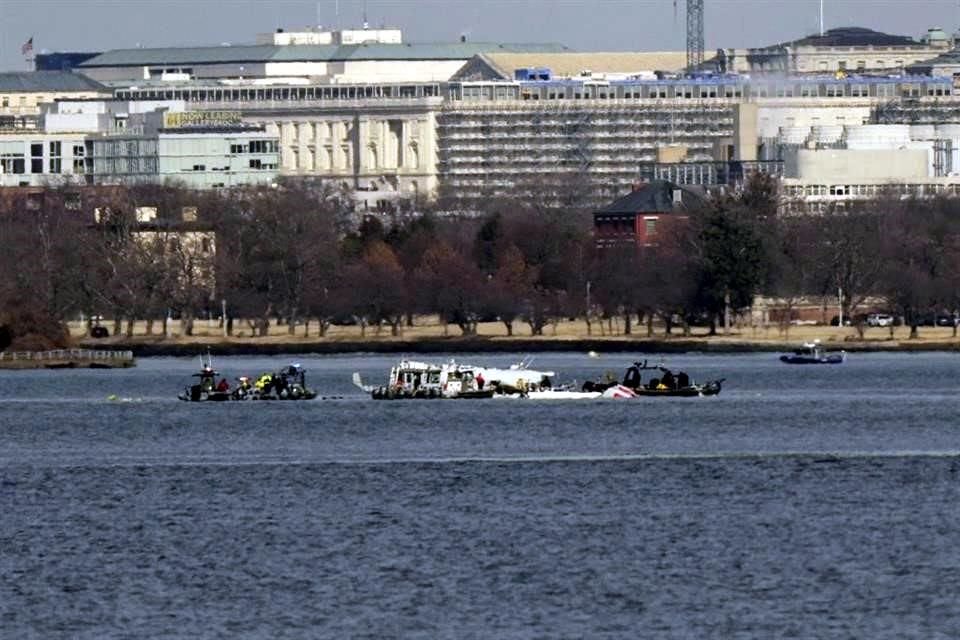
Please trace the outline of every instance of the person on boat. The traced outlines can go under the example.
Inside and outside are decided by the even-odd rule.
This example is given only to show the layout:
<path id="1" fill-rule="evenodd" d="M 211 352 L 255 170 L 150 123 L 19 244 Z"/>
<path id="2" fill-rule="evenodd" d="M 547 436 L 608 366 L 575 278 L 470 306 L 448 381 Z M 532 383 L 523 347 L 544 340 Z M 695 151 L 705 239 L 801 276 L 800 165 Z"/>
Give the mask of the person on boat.
<path id="1" fill-rule="evenodd" d="M 262 392 L 269 387 L 273 380 L 273 375 L 268 373 L 264 373 L 256 380 L 255 385 L 256 389 L 260 392 Z"/>
<path id="2" fill-rule="evenodd" d="M 642 377 L 640 373 L 639 363 L 635 363 L 626 370 L 622 384 L 626 387 L 633 389 L 641 388 L 642 384 Z"/>
<path id="3" fill-rule="evenodd" d="M 690 386 L 690 379 L 689 375 L 682 371 L 677 374 L 677 388 L 685 388 Z"/>
<path id="4" fill-rule="evenodd" d="M 521 377 L 517 381 L 516 387 L 521 397 L 527 397 L 527 380 Z"/>
<path id="5" fill-rule="evenodd" d="M 249 377 L 245 376 L 241 376 L 237 378 L 238 384 L 234 392 L 234 395 L 239 398 L 243 398 L 250 392 L 251 386 Z"/>
<path id="6" fill-rule="evenodd" d="M 221 378 L 220 382 L 216 385 L 216 391 L 224 393 L 229 391 L 230 386 L 226 378 Z"/>
<path id="7" fill-rule="evenodd" d="M 477 386 L 479 390 L 482 390 L 484 386 L 485 382 L 485 380 L 482 374 L 482 372 L 478 372 L 476 379 Z"/>
<path id="8" fill-rule="evenodd" d="M 674 374 L 671 371 L 667 370 L 663 375 L 660 381 L 661 386 L 666 389 L 672 389 L 675 387 L 676 381 Z"/>

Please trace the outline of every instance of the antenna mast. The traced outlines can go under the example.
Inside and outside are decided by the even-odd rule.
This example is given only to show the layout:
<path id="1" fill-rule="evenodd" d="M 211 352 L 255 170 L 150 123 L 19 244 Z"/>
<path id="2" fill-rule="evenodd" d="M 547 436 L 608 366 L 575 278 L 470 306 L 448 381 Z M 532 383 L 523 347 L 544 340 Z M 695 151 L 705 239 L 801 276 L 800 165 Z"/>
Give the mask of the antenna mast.
<path id="1" fill-rule="evenodd" d="M 688 72 L 696 71 L 701 67 L 704 59 L 704 22 L 703 18 L 704 0 L 686 0 L 686 48 L 687 68 Z"/>

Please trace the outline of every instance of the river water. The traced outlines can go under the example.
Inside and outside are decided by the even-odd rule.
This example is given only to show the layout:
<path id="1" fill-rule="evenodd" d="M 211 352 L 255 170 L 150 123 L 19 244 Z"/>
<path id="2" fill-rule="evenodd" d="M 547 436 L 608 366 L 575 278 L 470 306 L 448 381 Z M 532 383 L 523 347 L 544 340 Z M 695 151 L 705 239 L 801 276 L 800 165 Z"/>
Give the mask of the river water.
<path id="1" fill-rule="evenodd" d="M 0 638 L 26 638 L 953 638 L 960 637 L 960 398 L 960 354 L 854 354 L 840 366 L 783 366 L 774 355 L 672 355 L 667 363 L 699 379 L 726 378 L 723 393 L 716 398 L 568 401 L 374 402 L 349 383 L 354 370 L 371 382 L 383 382 L 393 358 L 378 355 L 298 356 L 312 385 L 331 399 L 299 403 L 189 404 L 174 399 L 197 366 L 197 359 L 143 358 L 133 370 L 0 371 Z M 539 354 L 533 367 L 556 370 L 561 381 L 622 373 L 627 355 Z M 224 357 L 215 366 L 230 377 L 279 368 L 290 359 Z M 464 361 L 506 366 L 517 356 L 457 356 Z"/>

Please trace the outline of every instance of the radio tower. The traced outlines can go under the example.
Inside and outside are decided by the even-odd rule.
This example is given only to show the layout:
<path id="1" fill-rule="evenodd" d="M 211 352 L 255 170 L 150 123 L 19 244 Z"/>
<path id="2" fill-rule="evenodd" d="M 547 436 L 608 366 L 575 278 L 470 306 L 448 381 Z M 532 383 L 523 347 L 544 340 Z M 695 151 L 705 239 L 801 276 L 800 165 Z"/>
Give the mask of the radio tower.
<path id="1" fill-rule="evenodd" d="M 704 0 L 686 0 L 686 60 L 688 73 L 698 71 L 704 60 L 704 22 L 703 18 Z"/>

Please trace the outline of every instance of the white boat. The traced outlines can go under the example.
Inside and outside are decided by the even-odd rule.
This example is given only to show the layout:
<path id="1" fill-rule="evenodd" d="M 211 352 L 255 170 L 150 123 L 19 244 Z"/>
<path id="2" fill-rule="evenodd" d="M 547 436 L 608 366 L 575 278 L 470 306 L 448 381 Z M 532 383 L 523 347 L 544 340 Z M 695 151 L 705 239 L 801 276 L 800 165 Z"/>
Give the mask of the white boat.
<path id="1" fill-rule="evenodd" d="M 555 375 L 554 371 L 542 371 L 529 368 L 531 360 L 523 360 L 506 368 L 485 367 L 469 366 L 484 381 L 484 385 L 492 385 L 499 394 L 520 394 L 552 389 L 553 385 L 552 380 Z"/>
<path id="2" fill-rule="evenodd" d="M 479 399 L 493 397 L 494 391 L 493 387 L 484 388 L 483 380 L 477 380 L 477 372 L 474 368 L 457 364 L 453 361 L 442 364 L 403 360 L 391 368 L 387 384 L 382 386 L 364 384 L 358 372 L 353 374 L 353 383 L 376 399 Z"/>
<path id="3" fill-rule="evenodd" d="M 475 399 L 490 398 L 496 395 L 512 395 L 527 397 L 534 393 L 552 392 L 542 397 L 553 399 L 562 397 L 568 390 L 553 390 L 551 380 L 554 372 L 529 369 L 529 361 L 523 361 L 507 368 L 486 367 L 459 363 L 453 360 L 440 364 L 408 360 L 403 360 L 391 368 L 387 384 L 382 386 L 364 384 L 359 373 L 353 373 L 353 383 L 375 399 Z"/>

